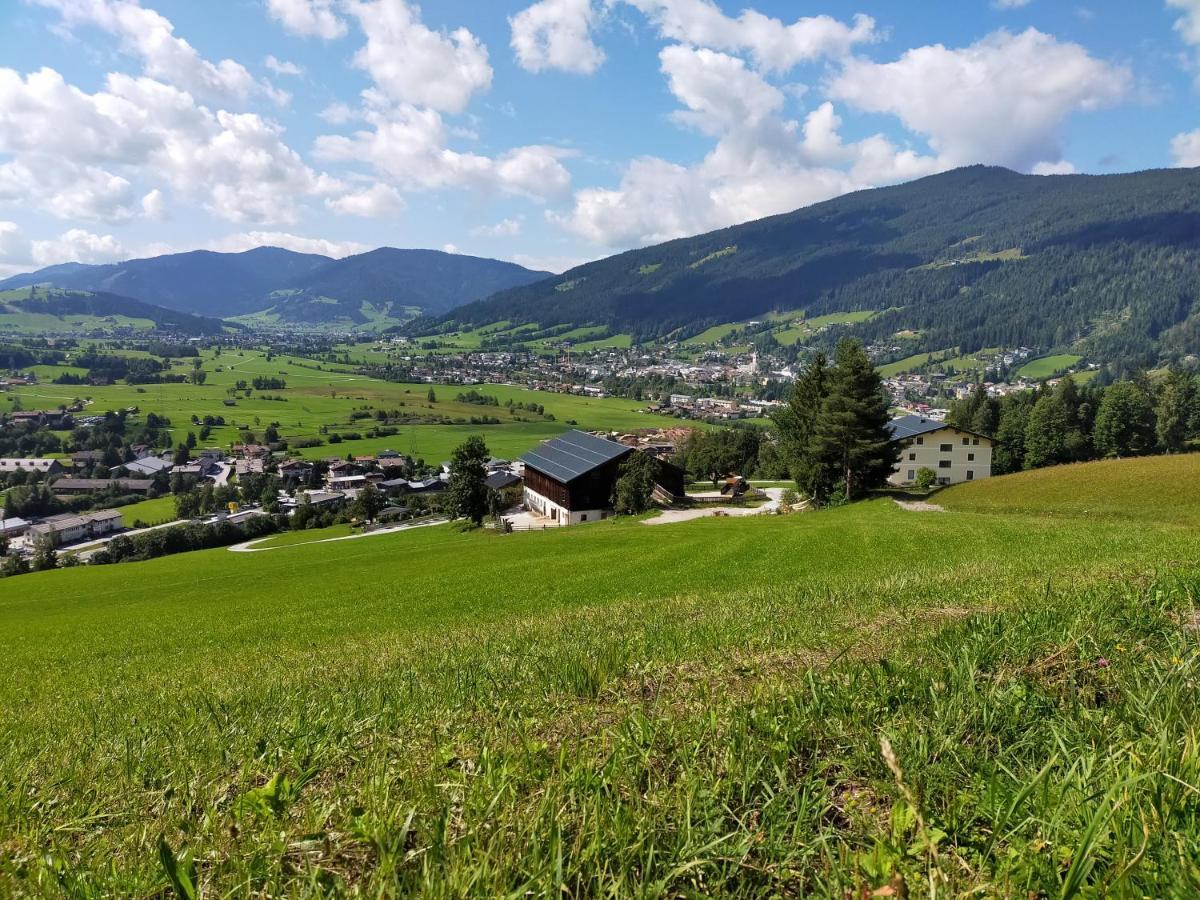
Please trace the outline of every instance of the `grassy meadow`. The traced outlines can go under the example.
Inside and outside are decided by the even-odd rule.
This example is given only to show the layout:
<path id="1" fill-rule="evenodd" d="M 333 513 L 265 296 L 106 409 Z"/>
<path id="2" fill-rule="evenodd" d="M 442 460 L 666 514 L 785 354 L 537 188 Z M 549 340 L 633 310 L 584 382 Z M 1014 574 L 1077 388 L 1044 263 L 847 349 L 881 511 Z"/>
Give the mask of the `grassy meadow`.
<path id="1" fill-rule="evenodd" d="M 653 529 L 621 519 L 553 532 L 501 536 L 446 527 L 245 555 L 218 550 L 106 568 L 63 570 L 0 582 L 0 653 L 9 675 L 0 682 L 0 894 L 63 895 L 654 896 L 865 896 L 886 887 L 892 895 L 1185 896 L 1200 890 L 1200 719 L 1196 705 L 1200 492 L 1134 491 L 1109 514 L 1032 515 L 1022 500 L 1039 489 L 1017 476 L 941 492 L 948 513 L 912 513 L 884 499 L 810 515 L 705 520 Z M 1156 480 L 1155 459 L 1102 464 L 1075 482 L 1074 493 Z M 1200 474 L 1200 456 L 1172 460 L 1174 482 Z M 1038 471 L 1045 496 L 1062 470 Z"/>
<path id="2" fill-rule="evenodd" d="M 264 353 L 246 350 L 225 352 L 218 357 L 204 350 L 202 358 L 208 376 L 205 385 L 173 384 L 90 386 L 57 385 L 49 383 L 57 373 L 77 371 L 64 367 L 42 367 L 39 376 L 47 382 L 0 397 L 0 410 L 17 398 L 25 409 L 52 408 L 79 399 L 90 401 L 84 412 L 92 414 L 138 406 L 143 413 L 154 412 L 170 418 L 176 442 L 198 428 L 190 424 L 191 415 L 223 417 L 228 424 L 214 428 L 208 445 L 229 446 L 245 428 L 261 438 L 265 426 L 277 421 L 282 438 L 293 441 L 319 438 L 322 425 L 338 433 L 364 433 L 375 424 L 371 419 L 352 423 L 351 416 L 356 411 L 382 409 L 422 416 L 467 420 L 473 417 L 493 416 L 502 419 L 501 425 L 418 424 L 401 426 L 397 436 L 347 441 L 303 449 L 300 454 L 308 458 L 370 454 L 390 448 L 434 463 L 449 458 L 452 449 L 472 434 L 482 434 L 494 454 L 513 457 L 572 427 L 618 430 L 674 425 L 678 420 L 642 412 L 645 404 L 618 398 L 600 399 L 538 391 L 507 385 L 435 386 L 436 402 L 428 402 L 429 385 L 389 383 L 295 357 L 266 358 Z M 282 378 L 288 386 L 281 390 L 252 391 L 252 397 L 236 396 L 234 407 L 225 406 L 228 392 L 240 379 L 250 383 L 256 376 Z M 457 395 L 472 390 L 498 398 L 500 408 L 457 402 Z M 541 404 L 554 420 L 524 411 L 509 412 L 502 404 L 511 399 L 514 403 Z M 191 359 L 177 360 L 177 372 L 191 371 Z"/>

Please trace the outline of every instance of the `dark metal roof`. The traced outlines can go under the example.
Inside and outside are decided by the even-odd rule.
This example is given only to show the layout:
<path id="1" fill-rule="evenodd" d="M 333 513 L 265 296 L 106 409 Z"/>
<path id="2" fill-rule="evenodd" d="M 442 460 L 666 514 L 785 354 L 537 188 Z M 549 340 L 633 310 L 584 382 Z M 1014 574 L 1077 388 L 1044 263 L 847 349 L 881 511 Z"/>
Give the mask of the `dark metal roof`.
<path id="1" fill-rule="evenodd" d="M 485 484 L 490 488 L 494 490 L 502 490 L 520 483 L 521 479 L 517 476 L 509 472 L 494 472 L 485 479 Z"/>
<path id="2" fill-rule="evenodd" d="M 632 453 L 632 448 L 576 430 L 574 430 L 546 442 L 521 457 L 526 465 L 562 483 L 568 483 L 606 464 Z"/>
<path id="3" fill-rule="evenodd" d="M 891 421 L 888 425 L 893 441 L 905 440 L 944 429 L 949 429 L 963 433 L 973 435 L 990 440 L 994 439 L 965 428 L 948 425 L 943 421 L 939 421 L 916 415 L 908 415 Z"/>

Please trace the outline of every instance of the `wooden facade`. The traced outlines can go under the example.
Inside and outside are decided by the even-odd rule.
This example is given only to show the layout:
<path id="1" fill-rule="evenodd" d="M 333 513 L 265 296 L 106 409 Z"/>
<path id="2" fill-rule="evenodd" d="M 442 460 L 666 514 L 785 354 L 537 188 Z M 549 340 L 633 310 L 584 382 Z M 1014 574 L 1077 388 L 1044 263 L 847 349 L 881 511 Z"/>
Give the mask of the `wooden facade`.
<path id="1" fill-rule="evenodd" d="M 627 454 L 590 471 L 568 483 L 562 482 L 527 464 L 525 472 L 525 484 L 527 488 L 555 504 L 573 512 L 610 508 L 620 466 Z"/>

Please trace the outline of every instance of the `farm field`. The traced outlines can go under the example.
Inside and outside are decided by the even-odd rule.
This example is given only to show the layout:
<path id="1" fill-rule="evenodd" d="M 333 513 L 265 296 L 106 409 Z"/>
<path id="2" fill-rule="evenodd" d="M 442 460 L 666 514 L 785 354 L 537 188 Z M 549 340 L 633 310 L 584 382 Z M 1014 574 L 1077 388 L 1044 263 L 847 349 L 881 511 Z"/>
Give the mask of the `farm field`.
<path id="1" fill-rule="evenodd" d="M 973 492 L 1003 490 L 1003 478 L 941 493 L 951 512 L 911 513 L 884 499 L 812 515 L 700 521 L 652 530 L 626 520 L 510 537 L 439 527 L 372 539 L 241 554 L 218 550 L 136 564 L 22 576 L 17 591 L 0 582 L 0 652 L 15 676 L 0 681 L 0 714 L 11 738 L 0 744 L 0 893 L 160 895 L 182 877 L 208 895 L 767 895 L 857 896 L 901 881 L 913 894 L 1062 895 L 1186 896 L 1200 883 L 1192 854 L 1200 811 L 1195 611 L 1200 585 L 1200 533 L 1179 523 L 1200 514 L 1200 496 L 1143 491 L 1124 503 L 1124 517 L 1033 516 L 1020 509 L 1025 476 L 1016 476 L 1013 507 L 993 498 L 984 512 L 969 511 Z M 1155 480 L 1144 459 L 1078 482 L 1082 491 Z M 1185 457 L 1174 474 L 1197 475 L 1200 457 Z M 1048 485 L 1061 470 L 1036 472 Z"/>
<path id="2" fill-rule="evenodd" d="M 936 362 L 943 360 L 955 351 L 948 350 L 919 353 L 892 363 L 876 367 L 880 375 L 886 378 L 917 370 L 931 361 Z"/>
<path id="3" fill-rule="evenodd" d="M 318 369 L 313 361 L 281 356 L 268 361 L 263 353 L 248 351 L 225 352 L 218 359 L 206 350 L 202 358 L 208 375 L 205 385 L 173 384 L 90 386 L 42 384 L 17 391 L 0 400 L 0 410 L 17 397 L 25 409 L 52 407 L 86 398 L 88 414 L 134 407 L 169 417 L 176 442 L 198 427 L 190 424 L 192 415 L 223 417 L 227 425 L 214 427 L 208 445 L 227 446 L 238 440 L 243 429 L 260 437 L 267 424 L 278 421 L 281 437 L 292 441 L 319 438 L 322 425 L 340 433 L 365 433 L 374 423 L 369 419 L 351 422 L 352 413 L 384 409 L 420 416 L 439 416 L 454 420 L 494 416 L 503 422 L 497 425 L 416 424 L 398 426 L 399 434 L 304 448 L 302 455 L 309 458 L 374 453 L 386 448 L 417 455 L 433 463 L 449 457 L 451 450 L 471 434 L 482 434 L 495 454 L 514 456 L 572 427 L 619 430 L 677 425 L 677 419 L 640 412 L 644 405 L 632 400 L 613 398 L 596 399 L 502 385 L 435 386 L 436 402 L 427 401 L 429 386 L 387 382 L 333 369 Z M 238 394 L 232 406 L 225 406 L 229 391 L 240 379 L 250 383 L 257 376 L 284 379 L 287 388 L 253 391 L 250 399 Z M 499 407 L 457 402 L 457 395 L 473 390 L 498 398 Z M 503 405 L 510 399 L 516 403 L 541 405 L 555 420 L 525 411 L 511 412 Z M 176 372 L 189 371 L 191 360 L 180 360 Z"/>

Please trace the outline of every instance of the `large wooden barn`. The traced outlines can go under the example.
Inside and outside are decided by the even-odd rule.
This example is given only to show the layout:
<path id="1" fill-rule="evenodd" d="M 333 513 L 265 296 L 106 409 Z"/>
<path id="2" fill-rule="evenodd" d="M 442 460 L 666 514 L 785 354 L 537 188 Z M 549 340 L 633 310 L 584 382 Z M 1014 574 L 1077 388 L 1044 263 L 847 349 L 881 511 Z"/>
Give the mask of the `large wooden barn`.
<path id="1" fill-rule="evenodd" d="M 559 524 L 574 525 L 606 518 L 612 514 L 612 499 L 622 463 L 637 450 L 603 438 L 575 430 L 545 442 L 522 457 L 525 467 L 524 503 L 531 511 Z M 670 464 L 660 463 L 659 483 L 669 494 L 676 495 L 683 493 L 683 472 Z"/>

